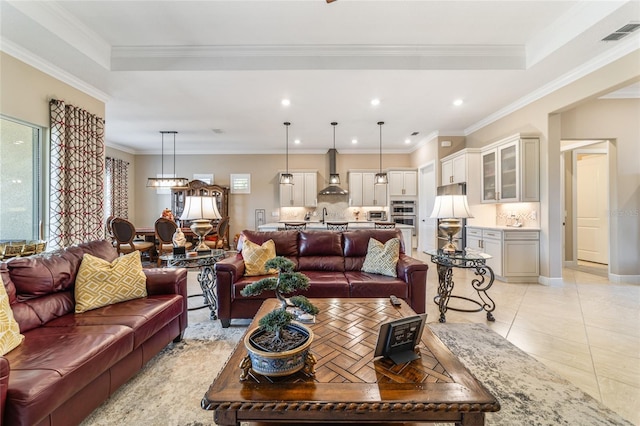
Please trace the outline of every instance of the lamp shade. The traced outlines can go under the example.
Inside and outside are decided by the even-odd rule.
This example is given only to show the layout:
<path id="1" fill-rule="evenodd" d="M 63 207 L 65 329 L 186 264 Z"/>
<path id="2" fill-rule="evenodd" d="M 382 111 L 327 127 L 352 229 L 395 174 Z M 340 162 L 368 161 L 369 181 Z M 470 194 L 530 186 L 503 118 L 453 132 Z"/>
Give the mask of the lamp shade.
<path id="1" fill-rule="evenodd" d="M 220 219 L 221 216 L 218 210 L 215 197 L 205 196 L 186 196 L 184 209 L 180 217 L 181 220 L 212 219 Z"/>
<path id="2" fill-rule="evenodd" d="M 466 195 L 441 195 L 436 197 L 433 210 L 431 214 L 430 218 L 471 218 L 475 217 L 471 214 Z"/>

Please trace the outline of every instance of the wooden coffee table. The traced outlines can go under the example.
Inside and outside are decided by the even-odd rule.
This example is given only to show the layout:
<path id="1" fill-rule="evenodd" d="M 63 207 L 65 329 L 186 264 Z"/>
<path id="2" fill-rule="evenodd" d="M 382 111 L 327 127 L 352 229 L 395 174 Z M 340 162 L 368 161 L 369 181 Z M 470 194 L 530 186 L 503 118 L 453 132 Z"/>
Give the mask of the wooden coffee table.
<path id="1" fill-rule="evenodd" d="M 373 359 L 380 323 L 415 315 L 414 311 L 403 302 L 400 307 L 395 307 L 386 299 L 312 299 L 321 312 L 311 327 L 315 335 L 310 351 L 316 356 L 315 378 L 301 372 L 283 378 L 268 378 L 252 372 L 247 380 L 240 382 L 240 363 L 247 353 L 241 340 L 203 398 L 202 408 L 214 411 L 214 420 L 219 425 L 238 425 L 242 422 L 347 423 L 414 422 L 453 422 L 465 425 L 484 425 L 485 412 L 494 412 L 500 409 L 499 403 L 426 326 L 420 346 L 421 358 L 406 364 L 396 365 L 385 359 Z M 259 318 L 275 307 L 277 300 L 266 300 L 255 318 Z M 254 319 L 249 330 L 258 322 Z"/>

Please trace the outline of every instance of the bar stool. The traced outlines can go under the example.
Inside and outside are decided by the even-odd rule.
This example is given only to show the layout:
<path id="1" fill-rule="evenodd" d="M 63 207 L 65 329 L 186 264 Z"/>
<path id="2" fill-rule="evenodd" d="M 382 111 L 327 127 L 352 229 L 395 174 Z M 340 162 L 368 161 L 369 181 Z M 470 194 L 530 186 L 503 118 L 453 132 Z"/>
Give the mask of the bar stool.
<path id="1" fill-rule="evenodd" d="M 284 226 L 285 230 L 305 230 L 306 228 L 306 223 L 284 223 Z"/>
<path id="2" fill-rule="evenodd" d="M 328 230 L 335 231 L 347 231 L 348 227 L 348 222 L 327 222 L 326 225 Z"/>
<path id="3" fill-rule="evenodd" d="M 393 229 L 396 227 L 396 223 L 394 222 L 374 222 L 374 225 L 375 229 Z"/>

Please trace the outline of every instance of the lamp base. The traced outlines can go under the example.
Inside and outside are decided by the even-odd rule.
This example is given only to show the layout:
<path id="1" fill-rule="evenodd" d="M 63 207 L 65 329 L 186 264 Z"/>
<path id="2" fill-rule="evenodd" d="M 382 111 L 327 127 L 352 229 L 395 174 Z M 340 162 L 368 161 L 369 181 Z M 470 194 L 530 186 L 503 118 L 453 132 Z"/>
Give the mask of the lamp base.
<path id="1" fill-rule="evenodd" d="M 439 226 L 440 230 L 447 235 L 448 241 L 441 250 L 445 253 L 454 253 L 457 251 L 457 247 L 453 241 L 453 236 L 458 233 L 461 229 L 461 222 L 459 219 L 451 218 L 447 218 L 445 219 L 441 219 Z"/>
<path id="2" fill-rule="evenodd" d="M 198 236 L 199 240 L 197 245 L 194 249 L 195 252 L 202 251 L 207 251 L 211 249 L 204 243 L 204 238 L 213 228 L 210 221 L 206 219 L 198 219 L 192 221 L 190 228 L 194 234 Z"/>

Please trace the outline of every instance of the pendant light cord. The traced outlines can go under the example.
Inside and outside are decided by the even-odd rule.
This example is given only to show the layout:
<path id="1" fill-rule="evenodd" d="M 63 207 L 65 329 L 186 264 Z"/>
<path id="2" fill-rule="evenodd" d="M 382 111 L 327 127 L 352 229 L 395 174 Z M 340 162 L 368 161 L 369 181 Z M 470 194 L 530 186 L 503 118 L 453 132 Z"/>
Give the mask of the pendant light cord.
<path id="1" fill-rule="evenodd" d="M 288 128 L 290 124 L 290 122 L 285 122 L 284 124 L 286 127 L 286 174 L 289 174 L 288 167 Z"/>
<path id="2" fill-rule="evenodd" d="M 379 155 L 380 153 L 379 160 L 379 172 L 382 173 L 382 125 L 385 123 L 383 122 L 378 122 L 379 128 L 380 140 L 379 144 L 380 150 Z"/>
<path id="3" fill-rule="evenodd" d="M 161 148 L 161 178 L 164 178 L 164 136 L 165 132 L 161 131 L 161 137 L 162 141 Z"/>

